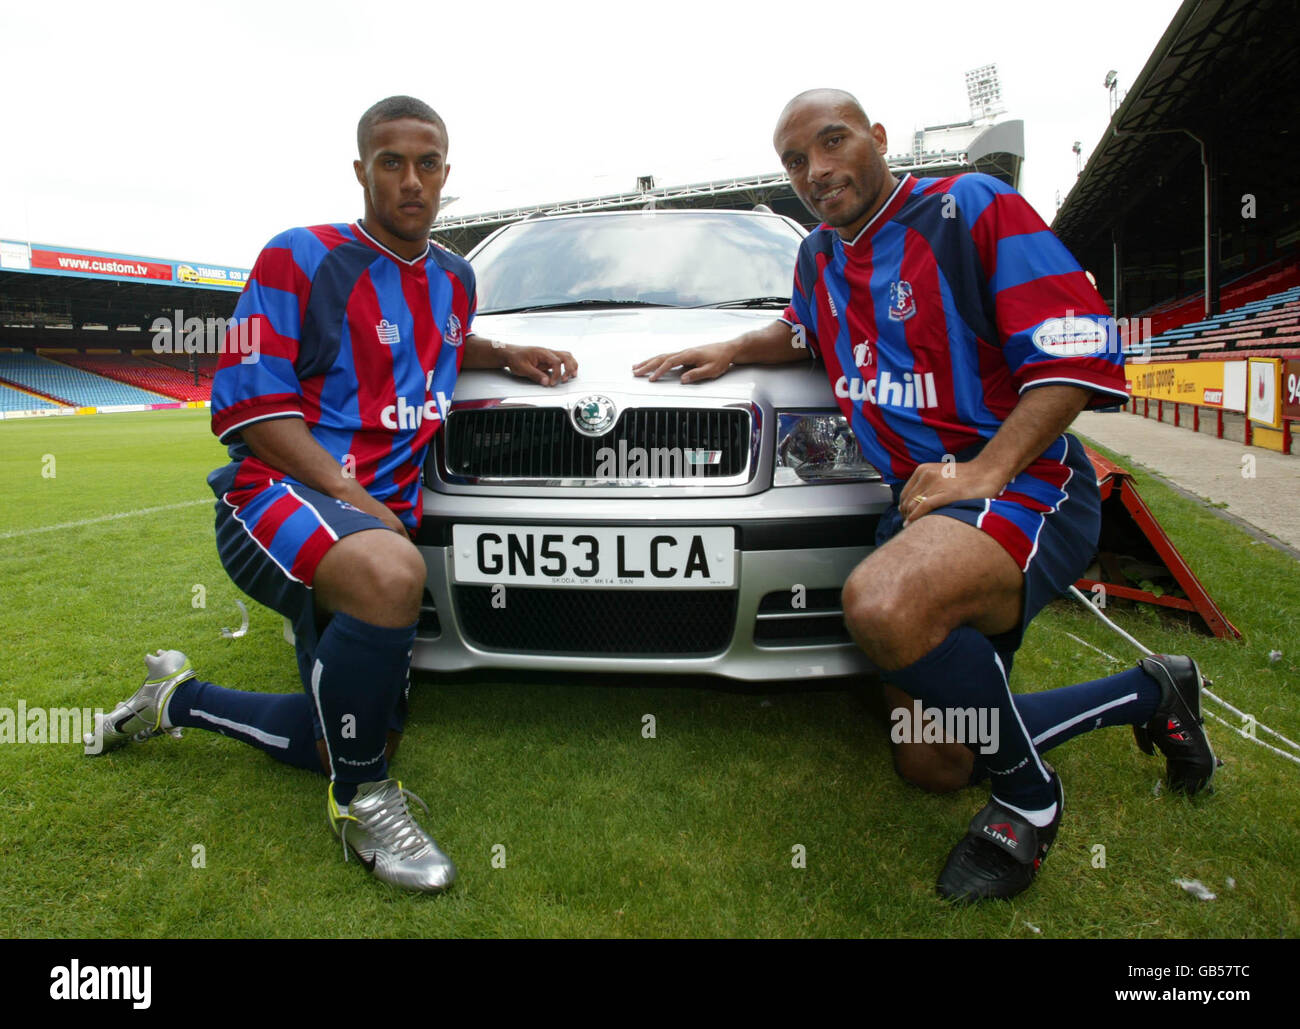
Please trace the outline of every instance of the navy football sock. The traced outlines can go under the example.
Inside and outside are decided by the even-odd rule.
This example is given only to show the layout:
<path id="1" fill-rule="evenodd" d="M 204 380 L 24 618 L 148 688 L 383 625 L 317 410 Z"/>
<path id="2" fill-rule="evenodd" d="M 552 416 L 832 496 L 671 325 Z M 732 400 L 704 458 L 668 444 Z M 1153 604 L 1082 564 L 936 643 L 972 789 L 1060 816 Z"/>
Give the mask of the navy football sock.
<path id="1" fill-rule="evenodd" d="M 285 694 L 269 694 L 229 689 L 208 682 L 192 679 L 179 685 L 169 699 L 166 711 L 167 719 L 172 725 L 210 730 L 245 742 L 290 765 L 319 773 L 323 771 L 319 760 L 313 723 L 312 700 L 303 693 Z"/>
<path id="2" fill-rule="evenodd" d="M 1161 695 L 1160 686 L 1138 666 L 1112 676 L 1071 686 L 1016 696 L 1016 704 L 1022 719 L 1040 753 L 1084 733 L 1100 727 L 1145 724 L 1154 714 Z"/>
<path id="3" fill-rule="evenodd" d="M 1055 806 L 1055 791 L 1013 701 L 998 655 L 990 641 L 976 630 L 964 626 L 957 629 L 920 660 L 900 670 L 885 672 L 885 676 L 927 707 L 984 709 L 987 713 L 983 723 L 991 725 L 996 712 L 995 750 L 980 756 L 983 768 L 990 774 L 996 799 L 1023 813 L 1040 815 L 1045 825 Z"/>
<path id="4" fill-rule="evenodd" d="M 350 802 L 358 784 L 388 778 L 385 751 L 387 733 L 398 699 L 406 685 L 416 624 L 401 628 L 377 627 L 345 614 L 335 614 L 320 639 L 312 674 L 312 689 L 331 762 L 335 801 L 342 805 Z"/>

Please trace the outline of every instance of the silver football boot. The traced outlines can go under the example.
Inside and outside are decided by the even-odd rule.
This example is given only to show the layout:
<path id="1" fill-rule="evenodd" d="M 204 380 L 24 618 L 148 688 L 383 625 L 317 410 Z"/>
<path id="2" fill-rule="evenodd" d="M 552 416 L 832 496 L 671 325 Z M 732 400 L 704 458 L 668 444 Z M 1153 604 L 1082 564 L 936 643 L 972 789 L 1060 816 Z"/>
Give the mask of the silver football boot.
<path id="1" fill-rule="evenodd" d="M 406 797 L 413 798 L 428 814 L 428 807 L 418 796 L 402 787 L 397 779 L 360 784 L 347 812 L 341 812 L 334 799 L 333 782 L 329 786 L 327 810 L 331 827 L 342 840 L 345 862 L 349 847 L 376 877 L 393 885 L 414 891 L 438 893 L 450 888 L 456 877 L 455 865 L 439 848 L 435 840 L 420 827 L 407 807 Z"/>
<path id="2" fill-rule="evenodd" d="M 108 715 L 96 715 L 95 731 L 84 736 L 87 754 L 99 754 L 120 748 L 132 740 L 142 742 L 155 736 L 168 734 L 179 738 L 182 734 L 182 729 L 163 724 L 162 714 L 168 700 L 179 684 L 196 676 L 185 654 L 176 650 L 159 651 L 145 655 L 147 674 L 145 682 L 131 697 L 120 703 Z"/>

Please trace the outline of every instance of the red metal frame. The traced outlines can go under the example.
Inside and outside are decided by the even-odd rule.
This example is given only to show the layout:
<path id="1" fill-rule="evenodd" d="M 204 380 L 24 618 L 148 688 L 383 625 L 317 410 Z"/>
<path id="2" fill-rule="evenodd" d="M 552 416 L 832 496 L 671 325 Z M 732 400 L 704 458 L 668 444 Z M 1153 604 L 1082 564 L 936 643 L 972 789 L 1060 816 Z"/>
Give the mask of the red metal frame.
<path id="1" fill-rule="evenodd" d="M 1085 448 L 1096 473 L 1103 503 L 1117 491 L 1123 508 L 1152 546 L 1158 556 L 1185 594 L 1187 598 L 1157 595 L 1122 583 L 1100 582 L 1108 595 L 1192 613 L 1198 617 L 1208 631 L 1220 638 L 1240 638 L 1241 634 L 1224 615 L 1208 594 L 1159 524 L 1136 490 L 1131 473 L 1089 448 Z M 1099 580 L 1079 579 L 1075 585 L 1086 593 L 1099 584 Z"/>

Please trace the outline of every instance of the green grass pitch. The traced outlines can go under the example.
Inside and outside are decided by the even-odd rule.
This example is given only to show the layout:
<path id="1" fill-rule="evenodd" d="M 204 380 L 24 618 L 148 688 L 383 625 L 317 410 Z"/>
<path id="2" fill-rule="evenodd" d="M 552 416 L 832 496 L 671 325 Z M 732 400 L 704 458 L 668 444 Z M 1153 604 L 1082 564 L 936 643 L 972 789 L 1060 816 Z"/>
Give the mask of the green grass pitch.
<path id="1" fill-rule="evenodd" d="M 925 795 L 894 776 L 885 731 L 868 688 L 735 690 L 588 680 L 569 685 L 501 679 L 492 683 L 417 681 L 408 732 L 394 771 L 432 807 L 424 822 L 460 867 L 460 882 L 443 898 L 401 894 L 375 881 L 343 854 L 325 819 L 325 780 L 284 766 L 234 741 L 195 730 L 91 759 L 75 744 L 0 744 L 0 934 L 11 936 L 500 936 L 1295 937 L 1300 930 L 1300 825 L 1295 816 L 1300 768 L 1210 723 L 1223 766 L 1212 795 L 1191 800 L 1153 792 L 1164 762 L 1139 754 L 1127 729 L 1095 732 L 1050 752 L 1066 783 L 1066 820 L 1037 884 L 1017 901 L 953 910 L 935 897 L 933 880 L 984 794 Z M 239 688 L 285 692 L 300 688 L 278 616 L 253 604 L 247 637 L 223 639 L 220 628 L 238 624 L 237 593 L 216 559 L 210 502 L 170 507 L 211 498 L 203 477 L 224 459 L 203 410 L 17 421 L 0 424 L 0 707 L 109 707 L 140 684 L 144 651 L 171 646 L 187 651 L 201 677 Z M 1300 579 L 1295 562 L 1141 474 L 1138 488 L 1245 640 L 1220 642 L 1142 610 L 1111 608 L 1122 624 L 1153 649 L 1194 655 L 1224 697 L 1294 739 L 1299 737 Z M 1060 601 L 1036 619 L 1016 663 L 1012 686 L 1024 692 L 1106 675 L 1121 665 L 1073 641 L 1069 632 L 1129 664 L 1130 649 L 1075 603 Z M 1219 899 L 1196 901 L 1172 880 L 1199 878 Z M 31 533 L 34 529 L 163 506 L 170 509 Z M 642 715 L 656 716 L 657 738 L 642 738 Z"/>

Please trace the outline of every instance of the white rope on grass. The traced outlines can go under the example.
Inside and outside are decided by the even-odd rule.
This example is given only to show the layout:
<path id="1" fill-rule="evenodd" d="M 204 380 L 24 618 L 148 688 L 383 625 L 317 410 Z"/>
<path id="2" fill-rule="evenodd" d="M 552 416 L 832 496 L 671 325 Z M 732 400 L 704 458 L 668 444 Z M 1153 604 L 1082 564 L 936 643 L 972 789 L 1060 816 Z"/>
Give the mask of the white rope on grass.
<path id="1" fill-rule="evenodd" d="M 1250 735 L 1244 730 L 1234 725 L 1211 711 L 1206 711 L 1205 714 L 1214 719 L 1246 739 L 1256 743 L 1291 761 L 1300 764 L 1300 756 L 1289 753 Z M 1257 722 L 1256 727 L 1264 727 Z"/>
<path id="2" fill-rule="evenodd" d="M 1154 656 L 1154 652 L 1121 628 L 1107 616 L 1075 586 L 1071 585 L 1067 590 L 1106 625 L 1146 656 Z M 1300 751 L 1300 746 L 1285 736 L 1242 712 L 1210 691 L 1202 684 L 1201 693 L 1244 719 L 1251 718 L 1256 728 L 1261 729 Z M 1244 738 L 1300 764 L 1300 758 L 1270 745 L 1221 718 L 1213 712 L 1205 711 L 1204 713 L 1228 726 Z"/>
<path id="3" fill-rule="evenodd" d="M 1105 615 L 1098 606 L 1091 601 L 1072 584 L 1068 591 L 1105 624 L 1146 656 L 1153 656 L 1154 652 L 1149 649 L 1121 628 Z"/>
<path id="4" fill-rule="evenodd" d="M 1254 722 L 1256 727 L 1265 731 L 1276 738 L 1281 740 L 1300 753 L 1300 745 L 1282 734 L 1259 722 L 1252 716 L 1238 709 L 1228 702 L 1217 696 L 1207 688 L 1203 687 L 1202 691 L 1204 695 L 1218 703 L 1231 712 L 1244 720 L 1248 719 Z"/>
<path id="5" fill-rule="evenodd" d="M 1117 663 L 1121 663 L 1119 659 L 1092 644 L 1069 632 L 1063 633 L 1078 643 L 1099 654 L 1111 661 Z"/>

